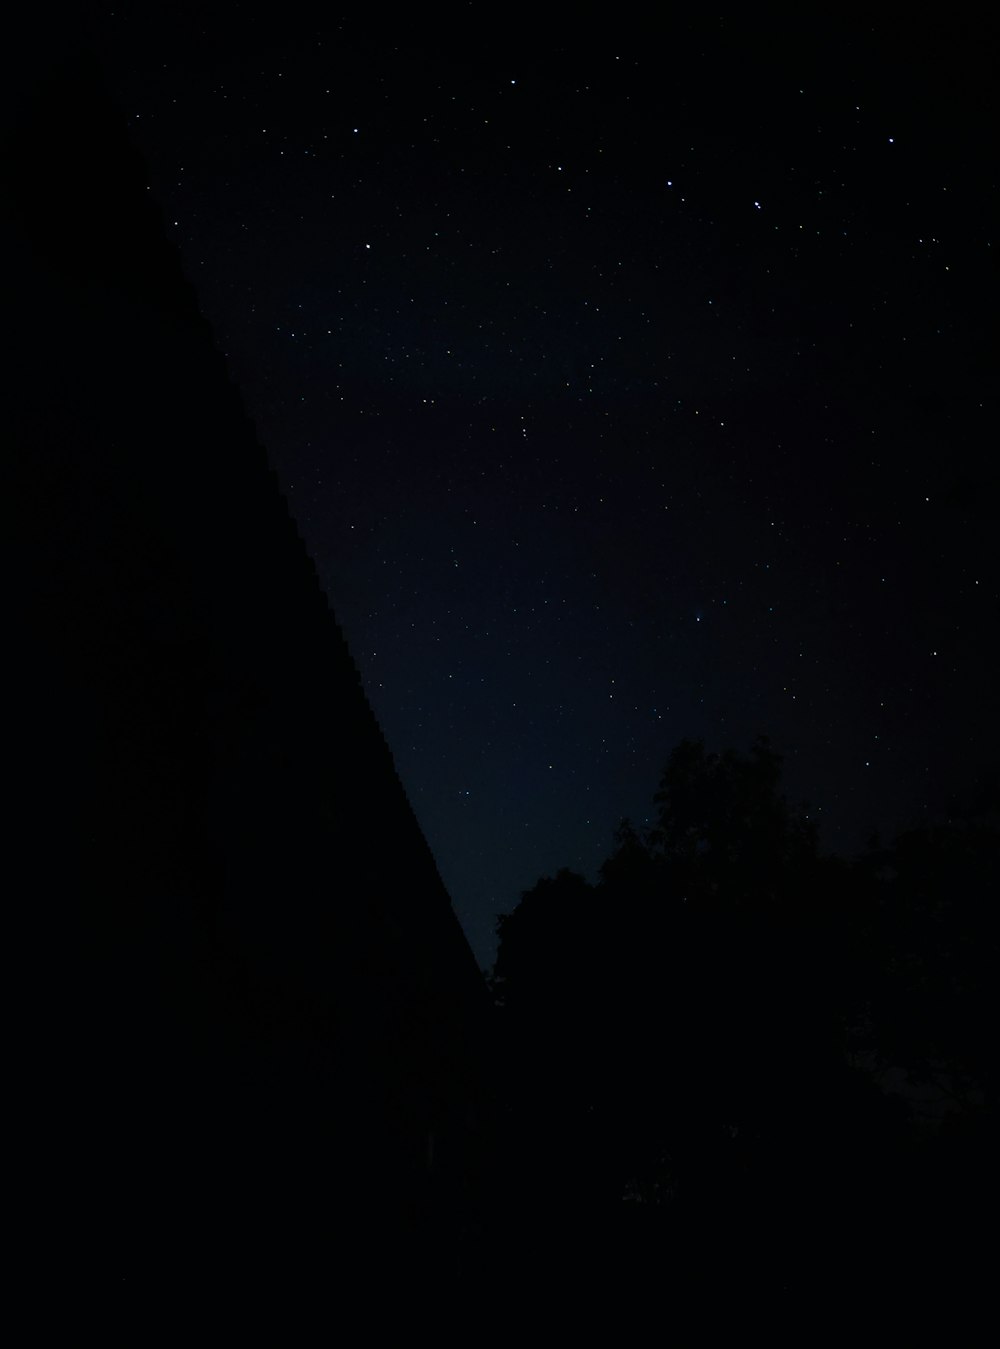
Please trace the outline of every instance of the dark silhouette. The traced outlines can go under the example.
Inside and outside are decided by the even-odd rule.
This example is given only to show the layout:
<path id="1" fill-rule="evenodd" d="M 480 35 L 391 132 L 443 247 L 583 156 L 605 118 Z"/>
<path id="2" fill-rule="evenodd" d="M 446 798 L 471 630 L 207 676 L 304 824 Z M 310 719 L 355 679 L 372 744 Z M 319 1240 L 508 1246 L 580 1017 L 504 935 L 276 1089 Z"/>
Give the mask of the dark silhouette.
<path id="1" fill-rule="evenodd" d="M 5 891 L 24 933 L 8 944 L 8 959 L 26 979 L 14 1036 L 27 1064 L 28 1247 L 57 1287 L 77 1273 L 92 1289 L 176 1300 L 196 1290 L 257 1289 L 282 1279 L 334 1293 L 454 1277 L 475 1225 L 475 1154 L 489 1098 L 483 1068 L 490 1001 L 316 576 L 145 187 L 142 165 L 92 69 L 75 61 L 14 88 L 5 130 L 5 225 L 11 353 L 4 458 L 4 497 L 17 546 L 7 784 L 13 796 Z"/>
<path id="2" fill-rule="evenodd" d="M 619 1286 L 652 1290 L 667 1281 L 674 1301 L 733 1295 L 775 1307 L 791 1298 L 912 1299 L 976 1286 L 975 1216 L 993 1166 L 986 1143 L 995 1114 L 995 1069 L 988 1045 L 996 951 L 984 918 L 997 856 L 996 816 L 911 835 L 852 864 L 820 854 L 812 822 L 780 795 L 780 759 L 761 741 L 746 754 L 710 755 L 701 743 L 683 742 L 671 755 L 655 798 L 656 822 L 642 833 L 624 821 L 595 887 L 568 871 L 539 882 L 501 922 L 493 988 L 502 1021 L 511 1137 L 522 1211 L 536 1223 L 541 1194 L 549 1225 L 536 1256 L 551 1271 L 558 1250 L 565 1279 L 612 1277 Z M 929 1103 L 919 1083 L 933 1084 Z"/>

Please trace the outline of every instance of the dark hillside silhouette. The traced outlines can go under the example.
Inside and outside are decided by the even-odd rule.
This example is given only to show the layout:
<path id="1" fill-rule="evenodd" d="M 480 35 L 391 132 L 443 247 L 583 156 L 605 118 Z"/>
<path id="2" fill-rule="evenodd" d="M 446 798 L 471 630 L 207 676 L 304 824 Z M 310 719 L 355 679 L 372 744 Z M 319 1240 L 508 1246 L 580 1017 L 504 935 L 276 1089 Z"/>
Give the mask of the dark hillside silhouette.
<path id="1" fill-rule="evenodd" d="M 9 333 L 17 336 L 8 374 L 4 469 L 17 623 L 9 654 L 17 688 L 9 704 L 8 785 L 13 800 L 5 891 L 22 935 L 6 949 L 27 983 L 14 1035 L 28 1066 L 27 1111 L 39 1263 L 107 1286 L 187 1288 L 286 1275 L 331 1287 L 456 1269 L 475 1218 L 471 1177 L 487 1095 L 482 1068 L 489 999 L 327 601 L 145 186 L 142 165 L 92 69 L 76 63 L 17 92 L 5 130 L 5 211 Z"/>

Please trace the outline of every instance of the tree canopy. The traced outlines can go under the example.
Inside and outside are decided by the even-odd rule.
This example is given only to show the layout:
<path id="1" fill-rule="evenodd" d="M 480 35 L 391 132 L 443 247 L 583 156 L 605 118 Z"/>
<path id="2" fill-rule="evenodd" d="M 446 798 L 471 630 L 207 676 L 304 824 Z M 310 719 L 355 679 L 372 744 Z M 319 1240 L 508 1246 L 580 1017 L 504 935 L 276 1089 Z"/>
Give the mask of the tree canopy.
<path id="1" fill-rule="evenodd" d="M 510 1193 L 544 1194 L 576 1233 L 618 1230 L 625 1213 L 656 1213 L 662 1231 L 708 1241 L 722 1219 L 732 1241 L 766 1237 L 795 1265 L 803 1232 L 831 1248 L 849 1239 L 875 1256 L 878 1243 L 903 1250 L 917 1177 L 936 1167 L 951 1135 L 980 1139 L 995 1108 L 995 1075 L 988 1043 L 996 952 L 984 921 L 997 854 L 996 821 L 959 822 L 902 836 L 892 845 L 851 861 L 820 854 L 814 822 L 782 795 L 780 757 L 761 739 L 746 752 L 710 753 L 701 742 L 683 741 L 667 760 L 654 800 L 653 824 L 642 831 L 624 819 L 594 884 L 569 869 L 539 880 L 498 924 L 500 943 L 492 982 L 502 1026 L 512 1139 Z"/>

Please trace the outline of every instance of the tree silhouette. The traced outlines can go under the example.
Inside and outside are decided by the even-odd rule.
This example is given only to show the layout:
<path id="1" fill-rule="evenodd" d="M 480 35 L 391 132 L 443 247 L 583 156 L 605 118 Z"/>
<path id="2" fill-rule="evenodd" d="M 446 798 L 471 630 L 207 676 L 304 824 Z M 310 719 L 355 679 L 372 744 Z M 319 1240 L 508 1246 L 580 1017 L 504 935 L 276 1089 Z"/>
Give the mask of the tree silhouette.
<path id="1" fill-rule="evenodd" d="M 998 849 L 995 825 L 981 818 L 908 835 L 855 863 L 821 855 L 813 822 L 781 794 L 781 760 L 766 742 L 713 755 L 700 742 L 684 741 L 669 756 L 654 801 L 654 823 L 644 831 L 623 820 L 595 885 L 567 870 L 539 881 L 501 921 L 493 986 L 501 1021 L 510 1137 L 507 1195 L 516 1197 L 512 1230 L 519 1239 L 543 1210 L 548 1266 L 556 1249 L 574 1270 L 585 1260 L 626 1277 L 654 1252 L 667 1253 L 697 1282 L 699 1267 L 760 1288 L 828 1287 L 847 1277 L 855 1288 L 899 1288 L 930 1260 L 926 1235 L 936 1215 L 957 1212 L 942 1202 L 962 1137 L 985 1174 L 987 1127 L 995 1112 L 995 1073 L 988 1047 L 995 948 L 983 939 L 983 916 Z M 910 1084 L 932 1082 L 956 1104 L 928 1147 Z"/>
<path id="2" fill-rule="evenodd" d="M 861 1010 L 852 1039 L 855 1053 L 897 1100 L 907 1103 L 913 1122 L 910 1165 L 900 1211 L 912 1264 L 928 1270 L 928 1277 L 973 1291 L 971 1281 L 983 1278 L 984 1248 L 976 1236 L 979 1214 L 991 1210 L 997 1195 L 996 1135 L 997 1073 L 993 1028 L 997 1020 L 996 972 L 999 953 L 992 911 L 997 888 L 1000 835 L 995 798 L 985 808 L 963 809 L 941 822 L 905 832 L 889 848 L 873 848 L 854 868 L 857 884 L 866 901 L 857 914 L 856 939 L 859 948 L 857 1004 Z M 930 1271 L 926 1250 L 934 1251 L 934 1269 Z"/>

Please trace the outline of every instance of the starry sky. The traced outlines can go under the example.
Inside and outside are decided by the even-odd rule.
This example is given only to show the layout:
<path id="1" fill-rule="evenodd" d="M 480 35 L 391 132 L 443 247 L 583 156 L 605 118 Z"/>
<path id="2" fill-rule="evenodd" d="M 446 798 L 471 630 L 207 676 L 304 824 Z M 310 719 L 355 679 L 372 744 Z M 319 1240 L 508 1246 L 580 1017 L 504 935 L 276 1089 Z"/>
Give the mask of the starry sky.
<path id="1" fill-rule="evenodd" d="M 926 817 L 998 757 L 990 641 L 997 614 L 993 231 L 996 215 L 988 34 L 939 17 L 934 27 L 819 15 L 641 18 L 625 9 L 563 10 L 558 20 L 473 4 L 406 18 L 281 7 L 96 5 L 85 24 L 148 165 L 149 181 L 342 625 L 416 813 L 480 964 L 493 962 L 495 918 L 541 875 L 566 865 L 593 877 L 621 816 L 644 820 L 668 751 L 686 735 L 743 749 L 763 733 L 785 757 L 788 794 L 809 801 L 827 847 L 853 852 L 871 835 Z"/>

